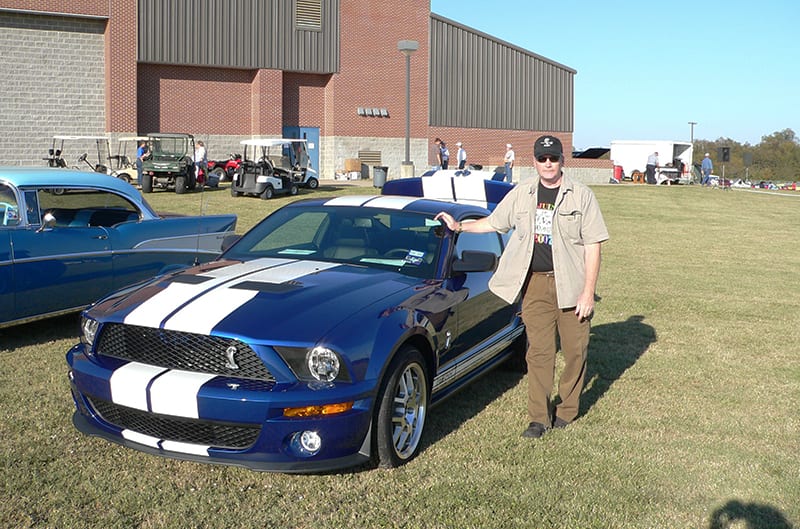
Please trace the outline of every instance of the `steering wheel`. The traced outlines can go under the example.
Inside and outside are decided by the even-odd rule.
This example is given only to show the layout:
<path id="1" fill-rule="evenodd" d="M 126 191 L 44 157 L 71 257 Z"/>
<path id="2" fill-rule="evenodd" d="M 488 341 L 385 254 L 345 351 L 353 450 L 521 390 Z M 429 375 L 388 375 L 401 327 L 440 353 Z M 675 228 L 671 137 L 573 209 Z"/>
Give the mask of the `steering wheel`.
<path id="1" fill-rule="evenodd" d="M 9 209 L 15 208 L 16 206 L 9 203 L 8 202 L 0 201 L 0 205 L 3 209 L 3 220 L 2 224 L 7 226 L 8 218 L 8 213 Z"/>
<path id="2" fill-rule="evenodd" d="M 409 254 L 409 249 L 405 248 L 393 248 L 384 253 L 384 257 L 389 258 L 404 258 Z"/>

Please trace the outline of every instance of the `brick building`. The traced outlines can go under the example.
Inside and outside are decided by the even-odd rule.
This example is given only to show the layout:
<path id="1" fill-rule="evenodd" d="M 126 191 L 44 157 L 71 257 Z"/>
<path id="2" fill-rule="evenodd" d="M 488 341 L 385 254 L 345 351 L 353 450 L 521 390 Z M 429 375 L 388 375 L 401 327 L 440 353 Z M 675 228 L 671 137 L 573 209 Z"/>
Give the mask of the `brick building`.
<path id="1" fill-rule="evenodd" d="M 405 152 L 406 58 L 397 48 L 399 40 L 418 41 L 418 49 L 410 57 L 410 158 L 417 174 L 434 164 L 433 138 L 440 137 L 447 141 L 455 160 L 455 142 L 464 142 L 470 162 L 492 167 L 501 163 L 506 143 L 515 144 L 519 179 L 532 171 L 532 140 L 543 131 L 560 136 L 568 153 L 573 143 L 573 69 L 430 12 L 429 0 L 222 0 L 0 0 L 0 41 L 5 57 L 0 69 L 0 164 L 40 165 L 54 134 L 126 136 L 155 132 L 190 132 L 207 143 L 211 159 L 220 159 L 240 150 L 239 140 L 252 137 L 307 137 L 312 147 L 312 157 L 323 178 L 331 178 L 351 158 L 361 158 L 364 166 L 386 165 L 391 177 L 399 175 Z M 611 169 L 610 161 L 567 160 L 567 168 L 586 181 L 606 181 Z M 75 155 L 94 146 L 77 147 Z"/>

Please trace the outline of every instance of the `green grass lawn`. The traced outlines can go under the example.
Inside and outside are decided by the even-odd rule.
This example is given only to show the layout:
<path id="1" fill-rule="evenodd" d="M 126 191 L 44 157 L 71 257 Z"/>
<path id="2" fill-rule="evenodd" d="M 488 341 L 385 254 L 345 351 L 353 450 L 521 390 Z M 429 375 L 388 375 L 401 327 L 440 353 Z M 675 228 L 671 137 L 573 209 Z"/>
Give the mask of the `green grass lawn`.
<path id="1" fill-rule="evenodd" d="M 72 411 L 64 355 L 76 340 L 77 316 L 0 330 L 0 466 L 0 527 L 160 528 L 164 527 L 263 528 L 704 528 L 787 529 L 800 526 L 800 286 L 798 236 L 800 193 L 781 195 L 677 186 L 663 187 L 623 185 L 594 187 L 613 239 L 605 244 L 586 385 L 579 420 L 534 442 L 519 437 L 526 424 L 526 378 L 509 371 L 495 371 L 431 411 L 421 454 L 408 465 L 391 471 L 362 469 L 322 475 L 282 475 L 157 458 L 81 435 L 70 425 Z M 240 234 L 274 208 L 296 198 L 234 199 L 224 190 L 179 196 L 161 191 L 147 196 L 157 210 L 196 214 L 237 212 Z M 329 185 L 298 197 L 376 192 L 371 186 Z"/>

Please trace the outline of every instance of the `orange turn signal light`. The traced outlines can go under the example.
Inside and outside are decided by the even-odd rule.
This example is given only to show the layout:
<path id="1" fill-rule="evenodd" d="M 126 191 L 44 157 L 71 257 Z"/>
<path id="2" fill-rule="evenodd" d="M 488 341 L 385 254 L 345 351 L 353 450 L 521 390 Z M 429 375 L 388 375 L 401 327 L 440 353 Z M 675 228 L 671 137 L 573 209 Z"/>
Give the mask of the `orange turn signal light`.
<path id="1" fill-rule="evenodd" d="M 342 413 L 350 410 L 353 408 L 354 402 L 349 402 L 337 403 L 333 404 L 319 405 L 299 407 L 285 408 L 283 414 L 286 417 L 306 417 L 332 415 Z"/>

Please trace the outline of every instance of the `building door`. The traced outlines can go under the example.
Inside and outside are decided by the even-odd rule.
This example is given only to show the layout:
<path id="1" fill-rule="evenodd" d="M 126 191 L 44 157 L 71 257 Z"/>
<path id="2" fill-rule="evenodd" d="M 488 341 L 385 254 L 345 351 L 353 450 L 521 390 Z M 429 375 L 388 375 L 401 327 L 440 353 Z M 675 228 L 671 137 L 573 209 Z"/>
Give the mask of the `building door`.
<path id="1" fill-rule="evenodd" d="M 319 160 L 319 143 L 320 129 L 316 127 L 283 126 L 283 137 L 291 139 L 305 139 L 307 142 L 307 147 L 309 159 L 309 165 L 317 174 L 321 179 Z"/>

